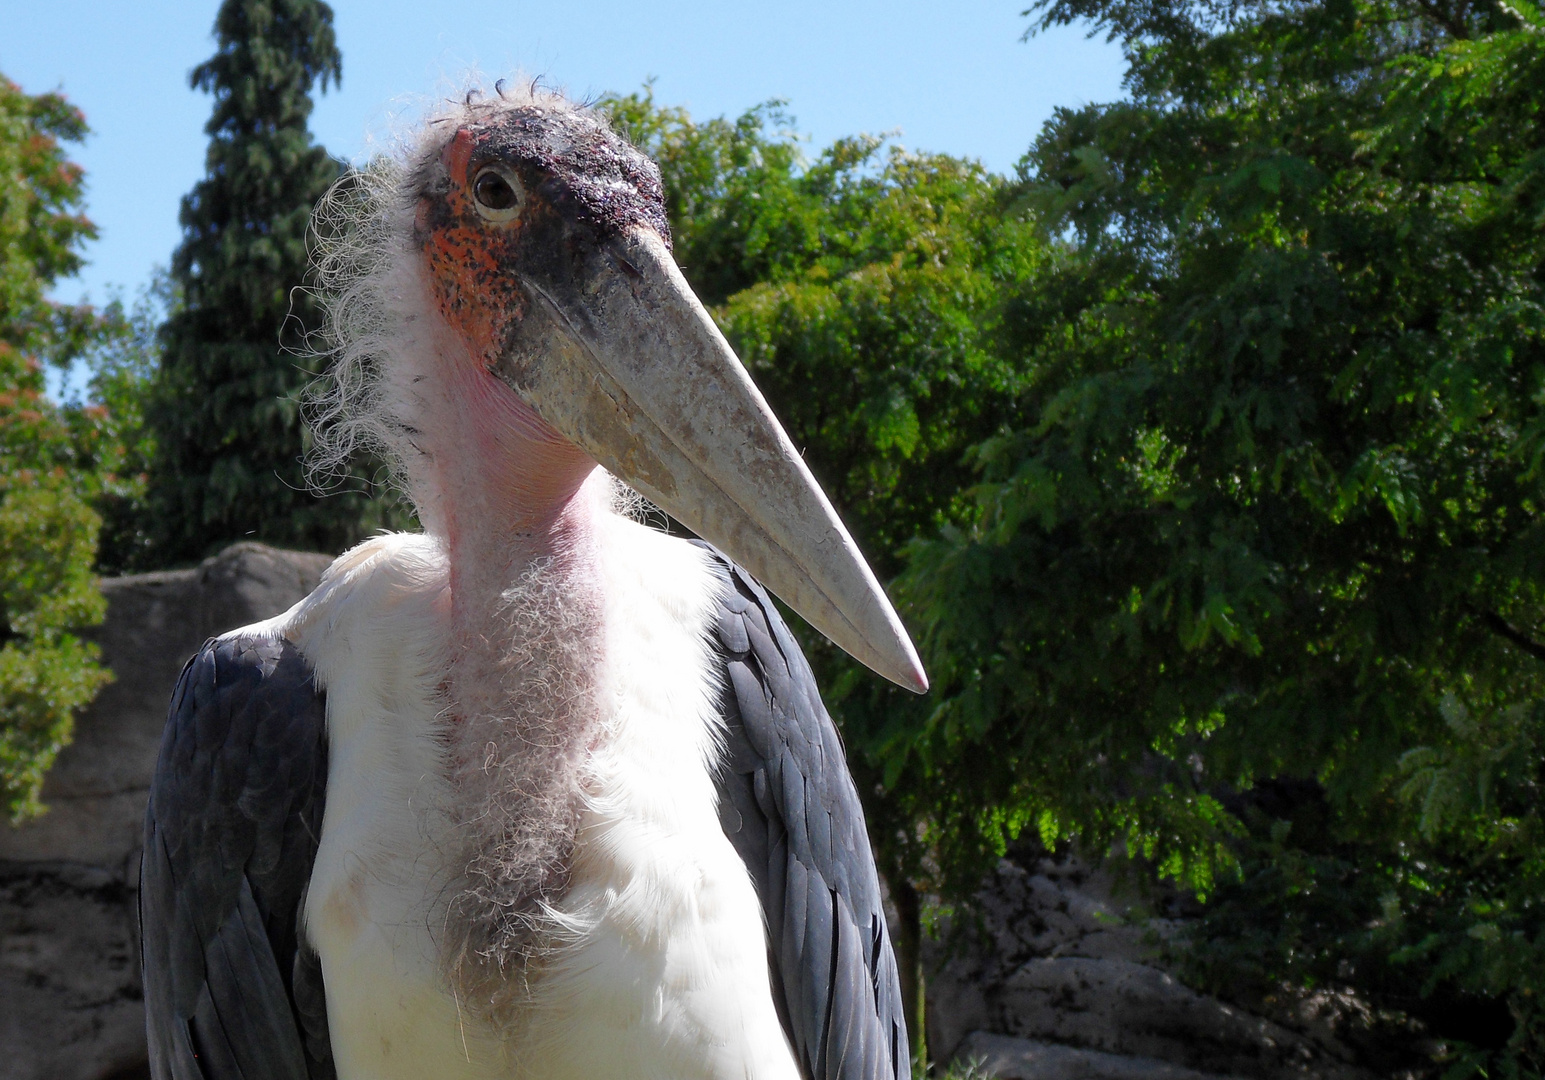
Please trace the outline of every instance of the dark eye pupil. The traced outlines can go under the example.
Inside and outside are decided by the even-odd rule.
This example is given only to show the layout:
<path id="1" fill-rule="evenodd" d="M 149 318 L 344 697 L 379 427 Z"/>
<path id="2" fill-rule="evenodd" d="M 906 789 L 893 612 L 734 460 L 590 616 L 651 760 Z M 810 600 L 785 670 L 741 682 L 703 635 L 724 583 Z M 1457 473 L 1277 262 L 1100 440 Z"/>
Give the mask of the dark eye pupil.
<path id="1" fill-rule="evenodd" d="M 508 209 L 516 204 L 516 195 L 511 185 L 497 173 L 486 172 L 477 177 L 474 183 L 474 194 L 479 203 L 490 209 L 499 210 Z"/>

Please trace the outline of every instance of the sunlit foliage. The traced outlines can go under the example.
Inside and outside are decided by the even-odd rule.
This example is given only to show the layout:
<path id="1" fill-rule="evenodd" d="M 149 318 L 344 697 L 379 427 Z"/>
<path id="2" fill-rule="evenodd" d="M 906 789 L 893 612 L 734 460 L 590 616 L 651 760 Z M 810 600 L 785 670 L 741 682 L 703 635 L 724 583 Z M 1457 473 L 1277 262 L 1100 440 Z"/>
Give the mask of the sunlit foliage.
<path id="1" fill-rule="evenodd" d="M 0 803 L 13 822 L 42 811 L 39 795 L 44 773 L 71 735 L 72 711 L 88 702 L 109 676 L 97 663 L 97 650 L 75 632 L 102 620 L 105 605 L 91 572 L 100 520 L 90 505 L 100 486 L 97 472 L 84 466 L 69 420 L 44 394 L 44 364 L 67 363 L 98 334 L 99 320 L 89 309 L 63 307 L 45 298 L 52 282 L 79 269 L 81 244 L 95 233 L 82 213 L 82 172 L 66 158 L 62 142 L 79 141 L 87 132 L 83 116 L 56 93 L 30 96 L 0 75 Z"/>

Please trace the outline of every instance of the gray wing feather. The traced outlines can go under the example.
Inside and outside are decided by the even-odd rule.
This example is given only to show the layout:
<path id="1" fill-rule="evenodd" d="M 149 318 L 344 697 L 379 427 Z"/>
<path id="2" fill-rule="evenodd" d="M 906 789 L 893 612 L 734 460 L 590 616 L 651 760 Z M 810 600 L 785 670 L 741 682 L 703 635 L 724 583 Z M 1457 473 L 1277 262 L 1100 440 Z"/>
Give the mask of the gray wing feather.
<path id="1" fill-rule="evenodd" d="M 911 1074 L 897 968 L 887 932 L 878 879 L 861 808 L 838 734 L 821 701 L 811 668 L 769 597 L 752 578 L 708 545 L 702 544 L 714 556 L 724 584 L 715 631 L 724 668 L 727 745 L 718 780 L 721 819 L 727 835 L 751 872 L 766 917 L 775 1004 L 807 1080 L 898 1080 Z"/>
<path id="2" fill-rule="evenodd" d="M 299 919 L 320 836 L 327 770 L 324 700 L 302 655 L 284 640 L 242 635 L 209 641 L 184 669 L 172 700 L 147 809 L 140 898 L 141 950 L 152 1075 L 159 1080 L 319 1080 L 334 1077 L 319 961 L 299 935 Z"/>

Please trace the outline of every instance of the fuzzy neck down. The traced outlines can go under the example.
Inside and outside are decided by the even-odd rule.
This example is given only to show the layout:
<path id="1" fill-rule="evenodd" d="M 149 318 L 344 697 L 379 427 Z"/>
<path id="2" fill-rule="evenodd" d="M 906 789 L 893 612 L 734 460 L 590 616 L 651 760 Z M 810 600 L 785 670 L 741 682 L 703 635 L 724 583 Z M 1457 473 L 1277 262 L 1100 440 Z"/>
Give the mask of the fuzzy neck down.
<path id="1" fill-rule="evenodd" d="M 596 525 L 598 515 L 610 513 L 612 481 L 591 459 L 550 429 L 504 385 L 460 357 L 441 364 L 434 383 L 442 392 L 421 405 L 448 413 L 418 425 L 420 431 L 442 432 L 436 445 L 423 445 L 418 500 L 426 524 L 447 551 L 450 572 L 451 654 L 442 689 L 442 716 L 457 861 L 465 868 L 447 903 L 441 952 L 448 978 L 465 1008 L 490 1020 L 507 1022 L 526 995 L 540 957 L 559 943 L 552 907 L 564 894 L 584 798 L 585 759 L 601 733 L 604 659 Z"/>

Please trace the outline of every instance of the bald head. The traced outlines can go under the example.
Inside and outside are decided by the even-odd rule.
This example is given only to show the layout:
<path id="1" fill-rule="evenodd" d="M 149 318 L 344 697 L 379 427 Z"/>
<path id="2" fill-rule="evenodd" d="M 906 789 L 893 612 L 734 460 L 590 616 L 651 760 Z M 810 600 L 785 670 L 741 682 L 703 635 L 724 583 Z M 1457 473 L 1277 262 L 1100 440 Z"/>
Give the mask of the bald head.
<path id="1" fill-rule="evenodd" d="M 633 226 L 646 226 L 670 243 L 658 165 L 613 131 L 599 114 L 553 95 L 514 99 L 474 100 L 434 124 L 436 138 L 429 139 L 409 177 L 410 195 L 432 223 L 464 210 L 502 210 L 508 207 L 495 204 L 503 192 L 487 178 L 494 174 L 529 204 L 531 213 L 553 213 L 590 232 L 592 241 L 608 240 Z"/>

